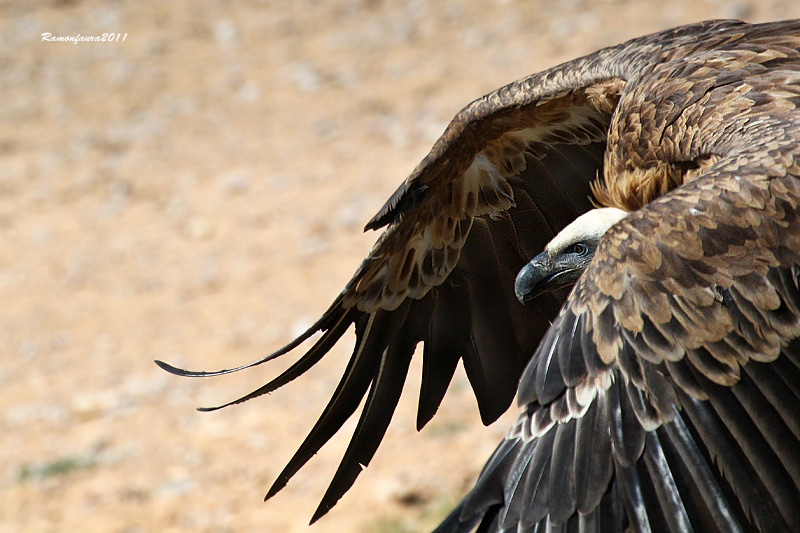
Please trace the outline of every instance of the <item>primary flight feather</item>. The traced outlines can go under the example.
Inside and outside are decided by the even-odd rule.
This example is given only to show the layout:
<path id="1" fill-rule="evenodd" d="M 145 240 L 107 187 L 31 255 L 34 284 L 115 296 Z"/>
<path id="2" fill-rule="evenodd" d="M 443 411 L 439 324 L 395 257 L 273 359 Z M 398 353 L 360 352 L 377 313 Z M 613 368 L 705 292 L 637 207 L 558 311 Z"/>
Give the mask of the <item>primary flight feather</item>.
<path id="1" fill-rule="evenodd" d="M 487 424 L 507 409 L 519 384 L 520 420 L 487 465 L 474 490 L 441 527 L 441 531 L 608 530 L 798 530 L 800 493 L 800 293 L 800 207 L 800 21 L 753 25 L 735 21 L 709 21 L 638 38 L 517 81 L 470 104 L 456 116 L 431 151 L 366 227 L 387 227 L 350 282 L 318 322 L 287 347 L 250 365 L 218 372 L 189 372 L 158 363 L 178 375 L 216 375 L 260 364 L 292 351 L 318 331 L 323 334 L 285 373 L 233 404 L 267 393 L 300 376 L 320 359 L 355 325 L 355 351 L 327 408 L 268 493 L 278 492 L 366 400 L 350 445 L 312 521 L 323 515 L 346 492 L 375 453 L 395 409 L 416 344 L 423 342 L 423 375 L 416 426 L 423 427 L 435 413 L 461 359 Z M 550 246 L 550 253 L 583 253 L 583 259 L 560 258 L 572 273 L 551 276 L 560 283 L 554 293 L 527 286 L 516 273 L 562 230 L 593 206 L 613 208 L 617 216 L 588 219 L 585 244 L 573 226 Z M 569 283 L 577 284 L 560 312 Z"/>

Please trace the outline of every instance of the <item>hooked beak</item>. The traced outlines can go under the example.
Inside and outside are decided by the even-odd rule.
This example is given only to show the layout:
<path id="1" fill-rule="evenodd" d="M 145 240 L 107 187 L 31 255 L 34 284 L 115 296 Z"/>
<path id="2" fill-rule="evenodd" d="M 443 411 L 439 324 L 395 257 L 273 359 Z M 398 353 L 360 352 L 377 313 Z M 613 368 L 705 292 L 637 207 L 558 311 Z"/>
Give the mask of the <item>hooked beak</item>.
<path id="1" fill-rule="evenodd" d="M 516 277 L 515 286 L 515 295 L 522 304 L 526 304 L 535 298 L 546 292 L 552 292 L 571 285 L 575 283 L 582 273 L 582 269 L 576 265 L 567 266 L 559 263 L 545 251 L 538 255 L 522 268 Z"/>

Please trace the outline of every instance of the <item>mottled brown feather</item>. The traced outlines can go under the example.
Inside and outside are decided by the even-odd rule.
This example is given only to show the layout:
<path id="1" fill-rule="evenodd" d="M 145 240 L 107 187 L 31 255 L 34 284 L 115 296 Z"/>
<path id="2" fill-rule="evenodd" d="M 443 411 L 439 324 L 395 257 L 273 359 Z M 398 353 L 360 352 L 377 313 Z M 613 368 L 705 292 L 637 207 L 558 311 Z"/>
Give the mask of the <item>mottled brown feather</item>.
<path id="1" fill-rule="evenodd" d="M 610 126 L 603 177 L 592 185 L 596 203 L 632 212 L 605 234 L 592 260 L 522 376 L 519 393 L 524 411 L 501 447 L 516 450 L 517 460 L 505 456 L 503 466 L 490 460 L 472 492 L 438 531 L 469 531 L 457 523 L 489 526 L 492 513 L 503 512 L 505 529 L 526 531 L 549 526 L 572 530 L 575 485 L 623 505 L 622 515 L 598 503 L 581 509 L 579 531 L 593 531 L 590 523 L 618 523 L 610 530 L 647 529 L 662 531 L 800 530 L 800 429 L 800 381 L 793 380 L 800 329 L 799 286 L 800 244 L 800 20 L 779 23 L 731 27 L 688 43 L 671 56 L 654 51 L 656 60 L 626 83 Z M 558 464 L 568 478 L 574 471 L 565 454 L 580 462 L 610 442 L 612 446 L 614 458 L 612 477 L 566 479 L 543 490 L 515 482 L 527 479 L 529 468 L 521 459 L 534 453 L 559 458 L 538 469 Z M 585 417 L 602 420 L 603 428 L 584 440 L 574 439 L 567 423 Z M 557 365 L 582 355 L 589 373 L 567 383 Z M 540 510 L 533 523 L 520 508 L 528 504 Z M 581 391 L 582 402 L 564 403 L 572 391 Z M 566 325 L 585 323 L 583 331 L 568 331 Z"/>

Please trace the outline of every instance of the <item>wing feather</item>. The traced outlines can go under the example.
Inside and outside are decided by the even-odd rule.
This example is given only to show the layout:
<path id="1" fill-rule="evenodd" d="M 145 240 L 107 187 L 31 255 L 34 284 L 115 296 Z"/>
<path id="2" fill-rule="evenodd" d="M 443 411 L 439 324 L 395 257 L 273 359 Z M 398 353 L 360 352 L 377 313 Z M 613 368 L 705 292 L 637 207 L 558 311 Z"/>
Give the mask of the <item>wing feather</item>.
<path id="1" fill-rule="evenodd" d="M 508 287 L 502 284 L 502 275 L 494 252 L 494 243 L 487 224 L 479 220 L 475 224 L 469 246 L 475 247 L 475 253 L 466 254 L 461 266 L 469 274 L 464 292 L 469 296 L 469 308 L 471 312 L 471 322 L 469 326 L 471 346 L 474 357 L 464 357 L 464 363 L 466 372 L 477 398 L 484 423 L 493 421 L 504 412 L 513 399 L 520 372 L 524 363 L 522 354 L 516 340 L 510 306 L 518 307 L 519 303 L 509 298 Z M 477 253 L 480 249 L 485 253 Z"/>
<path id="2" fill-rule="evenodd" d="M 687 414 L 698 437 L 699 442 L 704 443 L 719 470 L 733 493 L 741 500 L 745 520 L 753 524 L 761 531 L 779 531 L 779 527 L 765 497 L 763 490 L 751 480 L 752 471 L 743 459 L 740 449 L 730 443 L 735 442 L 717 414 L 708 402 L 703 402 L 690 398 L 685 398 L 681 406 Z"/>
<path id="3" fill-rule="evenodd" d="M 354 355 L 350 360 L 343 376 L 322 414 L 306 438 L 268 491 L 265 499 L 269 499 L 285 486 L 288 481 L 341 427 L 348 418 L 354 413 L 370 385 L 372 375 L 376 370 L 375 365 L 380 361 L 371 355 L 373 351 L 383 352 L 382 336 L 386 333 L 379 328 L 372 329 L 377 319 L 379 323 L 391 319 L 392 315 L 368 315 L 355 328 L 361 332 L 362 341 L 356 346 Z"/>
<path id="4" fill-rule="evenodd" d="M 709 462 L 706 453 L 698 447 L 697 438 L 693 435 L 684 415 L 679 413 L 670 424 L 666 424 L 660 429 L 664 434 L 663 443 L 671 448 L 671 464 L 681 463 L 684 467 L 676 478 L 688 486 L 680 491 L 696 494 L 698 498 L 683 500 L 687 507 L 691 507 L 692 516 L 701 518 L 699 530 L 741 532 L 743 530 L 734 510 L 727 504 L 723 487 Z"/>
<path id="5" fill-rule="evenodd" d="M 606 429 L 610 423 L 608 419 L 609 411 L 607 407 L 608 395 L 604 394 L 598 396 L 597 407 L 588 409 L 586 415 L 577 419 L 577 428 L 575 450 L 575 480 L 577 504 L 577 510 L 582 514 L 587 514 L 596 509 L 604 495 L 612 474 L 612 441 Z M 594 480 L 587 484 L 586 480 Z"/>
<path id="6" fill-rule="evenodd" d="M 513 463 L 513 469 L 510 471 L 503 489 L 504 493 L 513 495 L 511 499 L 498 516 L 498 522 L 505 528 L 509 528 L 514 527 L 522 511 L 529 503 L 523 496 L 524 491 L 520 489 L 522 483 L 527 483 L 526 478 L 528 467 L 533 457 L 535 450 L 533 447 L 525 447 L 521 454 L 516 456 Z"/>
<path id="7" fill-rule="evenodd" d="M 558 496 L 552 498 L 548 512 L 551 522 L 558 525 L 565 523 L 576 511 L 576 491 L 574 465 L 575 451 L 575 437 L 577 422 L 573 419 L 557 426 L 554 444 L 554 451 L 550 469 L 549 494 Z"/>
<path id="8" fill-rule="evenodd" d="M 550 472 L 556 432 L 551 430 L 541 437 L 534 449 L 533 456 L 529 466 L 524 488 L 525 492 L 524 499 L 527 503 L 527 507 L 523 507 L 521 519 L 522 523 L 529 527 L 540 522 L 547 517 L 550 495 Z"/>
<path id="9" fill-rule="evenodd" d="M 648 432 L 646 445 L 643 456 L 644 462 L 650 477 L 659 506 L 658 507 L 666 522 L 668 531 L 679 532 L 689 531 L 693 529 L 675 478 L 673 476 L 673 471 L 677 465 L 671 465 L 665 455 L 657 432 Z M 650 506 L 650 510 L 657 507 Z"/>
<path id="10" fill-rule="evenodd" d="M 312 523 L 325 514 L 353 484 L 363 468 L 369 464 L 377 449 L 387 429 L 399 399 L 417 341 L 416 336 L 402 331 L 415 323 L 406 321 L 396 334 L 401 339 L 397 342 L 390 343 L 384 348 L 376 378 L 372 383 L 365 405 L 351 441 L 346 451 L 341 463 L 311 520 Z M 405 317 L 401 314 L 391 317 L 401 322 Z M 409 301 L 403 306 L 407 312 Z"/>
<path id="11" fill-rule="evenodd" d="M 420 429 L 426 425 L 435 414 L 445 394 L 455 372 L 459 361 L 467 352 L 468 339 L 461 333 L 469 328 L 470 318 L 466 295 L 454 287 L 454 279 L 449 279 L 426 301 L 433 302 L 437 311 L 431 315 L 429 328 L 424 346 L 422 377 L 416 427 Z"/>

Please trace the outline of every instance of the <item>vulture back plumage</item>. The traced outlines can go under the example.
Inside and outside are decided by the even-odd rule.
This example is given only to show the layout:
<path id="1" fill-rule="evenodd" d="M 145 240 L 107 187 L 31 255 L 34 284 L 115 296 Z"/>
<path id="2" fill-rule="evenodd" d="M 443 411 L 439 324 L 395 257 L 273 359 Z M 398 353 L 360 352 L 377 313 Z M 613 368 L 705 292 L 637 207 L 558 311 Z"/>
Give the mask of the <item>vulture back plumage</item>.
<path id="1" fill-rule="evenodd" d="M 474 390 L 483 421 L 491 422 L 507 409 L 519 384 L 518 400 L 523 410 L 517 423 L 490 460 L 473 490 L 441 527 L 439 531 L 638 530 L 671 531 L 800 530 L 800 292 L 797 285 L 800 260 L 800 148 L 800 21 L 753 25 L 735 21 L 709 21 L 638 38 L 517 81 L 470 104 L 456 116 L 432 150 L 366 227 L 387 228 L 346 287 L 318 322 L 291 344 L 255 363 L 219 372 L 189 372 L 158 362 L 180 376 L 211 376 L 251 367 L 290 352 L 318 331 L 323 334 L 288 370 L 235 404 L 275 390 L 313 367 L 353 325 L 357 336 L 353 355 L 325 411 L 267 495 L 278 492 L 366 400 L 349 447 L 312 521 L 318 519 L 346 492 L 375 453 L 396 407 L 416 344 L 423 342 L 423 372 L 417 423 L 420 429 L 435 413 L 460 359 Z M 590 193 L 596 203 L 632 212 L 604 235 L 594 257 L 562 308 L 565 294 L 543 295 L 525 307 L 514 299 L 514 279 L 518 270 L 564 227 L 591 207 Z"/>

